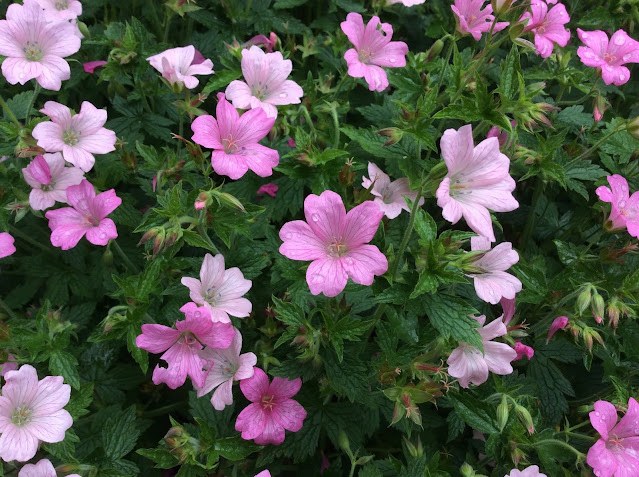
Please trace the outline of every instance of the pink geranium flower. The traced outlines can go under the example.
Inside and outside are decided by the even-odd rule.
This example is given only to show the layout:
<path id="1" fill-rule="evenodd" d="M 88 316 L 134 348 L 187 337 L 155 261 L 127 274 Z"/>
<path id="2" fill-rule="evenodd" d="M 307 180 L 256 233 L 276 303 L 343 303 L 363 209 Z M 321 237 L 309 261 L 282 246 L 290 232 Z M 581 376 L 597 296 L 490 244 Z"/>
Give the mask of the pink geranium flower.
<path id="1" fill-rule="evenodd" d="M 49 22 L 39 4 L 34 0 L 25 0 L 23 5 L 16 3 L 9 5 L 6 14 L 6 20 L 0 20 L 0 55 L 8 57 L 2 62 L 2 73 L 10 84 L 24 84 L 33 77 L 43 88 L 56 91 L 60 90 L 62 81 L 70 78 L 70 65 L 63 59 L 79 51 L 81 41 L 74 33 L 76 27 L 67 22 Z"/>
<path id="2" fill-rule="evenodd" d="M 37 155 L 26 168 L 21 169 L 26 182 L 33 188 L 29 196 L 29 202 L 32 209 L 37 210 L 44 210 L 53 206 L 57 200 L 57 202 L 67 203 L 66 189 L 71 186 L 80 184 L 84 178 L 84 174 L 81 169 L 74 167 L 65 167 L 65 161 L 60 153 Z"/>
<path id="3" fill-rule="evenodd" d="M 487 250 L 486 254 L 480 255 L 478 259 L 473 260 L 467 270 L 467 276 L 473 278 L 477 296 L 483 300 L 492 304 L 496 304 L 503 298 L 514 299 L 516 294 L 523 288 L 520 280 L 505 272 L 519 260 L 519 254 L 513 250 L 510 242 L 500 243 L 490 251 L 490 242 L 484 237 L 471 237 L 471 251 Z"/>
<path id="4" fill-rule="evenodd" d="M 364 77 L 371 91 L 382 91 L 387 88 L 389 84 L 386 72 L 380 67 L 404 67 L 406 63 L 405 57 L 408 52 L 408 46 L 402 41 L 391 41 L 393 29 L 389 23 L 381 23 L 380 18 L 374 15 L 365 26 L 361 14 L 352 12 L 347 15 L 347 20 L 341 23 L 341 28 L 355 48 L 348 49 L 344 56 L 348 66 L 348 73 L 351 77 L 358 78 Z"/>
<path id="5" fill-rule="evenodd" d="M 168 82 L 181 88 L 182 85 L 189 89 L 196 88 L 200 81 L 193 75 L 209 75 L 213 74 L 213 64 L 211 60 L 207 59 L 200 61 L 195 60 L 196 50 L 192 44 L 188 46 L 170 49 L 156 55 L 147 58 L 152 67 L 159 71 Z"/>
<path id="6" fill-rule="evenodd" d="M 79 0 L 35 0 L 43 8 L 46 18 L 50 21 L 63 21 L 75 19 L 82 14 L 82 5 Z"/>
<path id="7" fill-rule="evenodd" d="M 291 380 L 275 377 L 271 384 L 265 372 L 259 368 L 255 368 L 253 377 L 240 381 L 240 387 L 245 397 L 253 403 L 240 412 L 236 420 L 235 429 L 241 432 L 241 437 L 246 440 L 253 440 L 260 445 L 272 444 L 279 445 L 285 440 L 285 430 L 296 432 L 300 430 L 307 414 L 303 407 L 296 401 L 291 399 L 300 390 L 302 382 L 300 378 Z"/>
<path id="8" fill-rule="evenodd" d="M 387 0 L 387 4 L 391 5 L 392 4 L 397 4 L 401 3 L 405 6 L 409 7 L 421 4 L 422 4 L 427 0 Z"/>
<path id="9" fill-rule="evenodd" d="M 410 191 L 409 182 L 407 178 L 401 178 L 391 182 L 389 176 L 382 171 L 375 163 L 368 162 L 368 172 L 370 179 L 366 177 L 362 177 L 362 187 L 369 189 L 372 184 L 371 194 L 376 197 L 374 201 L 389 219 L 397 218 L 402 210 L 411 211 L 404 198 L 405 196 L 414 201 L 417 195 L 417 191 Z M 420 199 L 420 205 L 424 204 L 424 199 Z"/>
<path id="10" fill-rule="evenodd" d="M 56 443 L 64 440 L 66 430 L 70 428 L 73 422 L 71 415 L 63 408 L 70 400 L 70 386 L 63 383 L 62 376 L 48 376 L 39 381 L 36 371 L 31 365 L 22 365 L 18 371 L 10 371 L 5 375 L 6 383 L 3 387 L 0 399 L 0 458 L 7 462 L 14 460 L 23 462 L 33 458 L 37 451 L 39 442 Z"/>
<path id="11" fill-rule="evenodd" d="M 619 422 L 615 406 L 608 402 L 600 400 L 594 403 L 594 411 L 589 413 L 591 424 L 600 435 L 600 439 L 589 449 L 587 456 L 587 463 L 592 467 L 598 477 L 634 477 L 639 475 L 639 405 L 634 398 L 630 398 L 627 412 Z"/>
<path id="12" fill-rule="evenodd" d="M 519 205 L 511 193 L 515 188 L 515 182 L 509 174 L 510 159 L 499 151 L 499 141 L 493 137 L 483 140 L 476 148 L 474 145 L 471 125 L 465 125 L 458 130 L 450 129 L 445 131 L 441 140 L 442 155 L 448 169 L 448 173 L 439 186 L 436 193 L 437 203 L 442 209 L 442 216 L 455 225 L 463 216 L 471 229 L 480 235 L 488 238 L 491 242 L 495 240 L 489 209 L 499 212 L 514 211 Z"/>
<path id="13" fill-rule="evenodd" d="M 18 477 L 57 477 L 56 471 L 51 462 L 47 459 L 42 459 L 36 463 L 38 464 L 27 464 L 22 467 L 18 473 Z M 68 474 L 67 477 L 81 477 L 77 474 Z"/>
<path id="14" fill-rule="evenodd" d="M 522 359 L 525 355 L 529 361 L 534 355 L 534 349 L 520 342 L 516 342 L 515 348 L 514 349 L 517 355 L 514 361 L 515 361 Z"/>
<path id="15" fill-rule="evenodd" d="M 275 197 L 278 190 L 278 186 L 272 183 L 268 183 L 263 185 L 258 188 L 257 193 L 259 195 L 266 194 L 272 196 L 270 197 Z"/>
<path id="16" fill-rule="evenodd" d="M 96 196 L 93 185 L 85 179 L 79 185 L 67 187 L 67 202 L 72 206 L 46 212 L 45 216 L 49 221 L 49 226 L 52 231 L 51 238 L 52 245 L 67 250 L 73 248 L 85 234 L 88 241 L 95 245 L 105 246 L 110 239 L 114 239 L 118 236 L 115 224 L 112 220 L 106 217 L 118 207 L 122 201 L 115 193 L 113 189 L 101 193 Z"/>
<path id="17" fill-rule="evenodd" d="M 225 93 L 228 99 L 232 102 L 234 107 L 242 109 L 263 108 L 268 118 L 277 118 L 277 105 L 297 104 L 301 102 L 301 98 L 304 94 L 302 89 L 296 82 L 287 79 L 292 69 L 292 60 L 284 60 L 281 52 L 266 53 L 257 46 L 252 46 L 248 49 L 242 50 L 242 57 L 241 66 L 245 82 L 234 80 L 227 87 Z"/>
<path id="18" fill-rule="evenodd" d="M 304 211 L 307 222 L 299 220 L 286 223 L 280 231 L 279 235 L 283 242 L 279 250 L 282 255 L 294 260 L 312 260 L 305 275 L 312 295 L 323 293 L 328 297 L 334 297 L 344 290 L 349 277 L 357 284 L 372 285 L 375 276 L 385 273 L 388 267 L 387 259 L 376 246 L 366 244 L 372 240 L 384 214 L 376 203 L 368 200 L 354 208 L 347 214 L 341 197 L 333 191 L 324 191 L 320 196 L 310 195 L 305 198 Z"/>
<path id="19" fill-rule="evenodd" d="M 549 10 L 548 3 L 556 3 L 556 1 L 550 1 L 547 3 L 542 0 L 532 0 L 531 11 L 524 13 L 520 21 L 528 20 L 524 32 L 532 31 L 534 34 L 534 38 L 537 54 L 544 58 L 549 57 L 552 53 L 555 43 L 562 47 L 566 46 L 570 38 L 570 31 L 563 26 L 571 20 L 564 5 L 560 3 L 556 5 Z"/>
<path id="20" fill-rule="evenodd" d="M 494 34 L 509 26 L 509 22 L 498 22 L 492 27 L 495 18 L 492 14 L 492 6 L 488 5 L 482 9 L 486 0 L 455 0 L 454 4 L 451 8 L 457 17 L 459 31 L 464 34 L 471 34 L 476 41 L 480 41 L 482 33 L 491 31 L 491 26 Z"/>
<path id="21" fill-rule="evenodd" d="M 564 329 L 567 325 L 569 320 L 567 316 L 561 316 L 553 320 L 548 332 L 546 344 L 548 344 L 553 335 L 560 329 Z"/>
<path id="22" fill-rule="evenodd" d="M 502 297 L 500 301 L 503 311 L 503 322 L 507 326 L 514 316 L 516 310 L 515 305 L 515 299 L 510 299 Z"/>
<path id="23" fill-rule="evenodd" d="M 176 329 L 156 324 L 142 324 L 142 334 L 136 338 L 136 345 L 140 348 L 155 354 L 165 352 L 160 358 L 168 363 L 168 368 L 155 367 L 152 377 L 154 384 L 166 383 L 172 389 L 182 386 L 189 375 L 196 387 L 204 387 L 206 374 L 203 369 L 206 363 L 199 355 L 199 351 L 205 346 L 218 349 L 228 348 L 231 344 L 235 333 L 233 326 L 229 323 L 214 323 L 211 319 L 210 315 L 206 308 L 199 307 L 194 303 L 188 303 L 180 309 L 186 316 L 185 320 L 176 322 Z"/>
<path id="24" fill-rule="evenodd" d="M 95 161 L 93 154 L 104 154 L 115 150 L 116 136 L 114 132 L 103 127 L 107 119 L 107 112 L 102 109 L 98 109 L 86 100 L 82 104 L 80 113 L 73 115 L 68 107 L 53 101 L 47 101 L 44 108 L 40 112 L 50 117 L 51 121 L 42 122 L 36 125 L 32 133 L 33 137 L 37 140 L 37 144 L 48 152 L 62 152 L 66 161 L 86 172 L 91 170 Z"/>
<path id="25" fill-rule="evenodd" d="M 14 238 L 10 234 L 5 232 L 0 232 L 0 259 L 11 255 L 17 251 L 14 245 Z"/>
<path id="26" fill-rule="evenodd" d="M 623 65 L 627 63 L 639 63 L 639 43 L 633 39 L 623 30 L 617 30 L 609 40 L 607 34 L 601 30 L 591 31 L 584 31 L 578 28 L 578 36 L 585 45 L 578 48 L 577 52 L 583 64 L 591 67 L 600 68 L 603 80 L 607 85 L 612 84 L 619 86 L 625 84 L 630 78 L 630 70 Z"/>
<path id="27" fill-rule="evenodd" d="M 484 327 L 486 317 L 483 315 L 479 317 L 474 317 L 483 327 L 477 330 L 481 337 L 484 350 L 483 354 L 479 349 L 467 343 L 462 343 L 452 352 L 447 361 L 449 374 L 457 379 L 463 388 L 468 388 L 470 383 L 477 385 L 484 383 L 488 378 L 490 372 L 501 375 L 506 375 L 512 373 L 513 369 L 510 363 L 517 357 L 516 351 L 507 344 L 490 341 L 496 338 L 505 335 L 507 330 L 500 317 Z"/>
<path id="28" fill-rule="evenodd" d="M 639 238 L 639 191 L 635 192 L 630 196 L 628 184 L 627 180 L 622 176 L 615 174 L 606 178 L 611 187 L 601 186 L 595 190 L 601 201 L 611 203 L 611 212 L 606 224 L 606 228 L 610 230 L 620 230 L 627 228 L 629 235 Z"/>
<path id="29" fill-rule="evenodd" d="M 522 471 L 515 469 L 511 470 L 511 472 L 504 477 L 547 477 L 545 474 L 541 473 L 537 464 L 532 466 L 527 467 Z"/>
<path id="30" fill-rule="evenodd" d="M 211 403 L 216 410 L 220 411 L 233 402 L 232 387 L 234 381 L 238 381 L 252 377 L 257 360 L 256 355 L 251 352 L 240 355 L 242 344 L 242 336 L 239 330 L 235 329 L 235 333 L 231 345 L 225 349 L 206 348 L 199 354 L 202 359 L 209 362 L 206 372 L 205 384 L 201 387 L 197 387 L 197 396 L 201 397 L 216 389 L 211 398 Z"/>
<path id="31" fill-rule="evenodd" d="M 85 72 L 90 74 L 94 73 L 97 68 L 105 66 L 107 63 L 107 61 L 101 60 L 96 60 L 98 61 L 94 61 L 83 63 L 83 68 Z"/>
<path id="32" fill-rule="evenodd" d="M 269 132 L 273 126 L 276 118 L 268 118 L 265 112 L 261 107 L 246 112 L 240 116 L 237 111 L 226 99 L 224 94 L 219 93 L 216 111 L 217 119 L 209 115 L 200 116 L 194 120 L 191 127 L 194 133 L 192 138 L 194 142 L 214 150 L 211 155 L 211 162 L 216 174 L 228 176 L 232 179 L 239 179 L 250 169 L 262 178 L 272 175 L 272 169 L 279 164 L 279 153 L 275 150 L 258 144 Z"/>
<path id="33" fill-rule="evenodd" d="M 230 323 L 229 315 L 240 318 L 249 316 L 252 310 L 252 305 L 250 301 L 243 297 L 250 289 L 253 283 L 245 278 L 239 268 L 235 267 L 225 270 L 225 262 L 222 253 L 214 256 L 207 253 L 204 258 L 200 271 L 200 280 L 189 277 L 183 277 L 180 283 L 189 288 L 191 300 L 207 309 L 213 322 Z"/>

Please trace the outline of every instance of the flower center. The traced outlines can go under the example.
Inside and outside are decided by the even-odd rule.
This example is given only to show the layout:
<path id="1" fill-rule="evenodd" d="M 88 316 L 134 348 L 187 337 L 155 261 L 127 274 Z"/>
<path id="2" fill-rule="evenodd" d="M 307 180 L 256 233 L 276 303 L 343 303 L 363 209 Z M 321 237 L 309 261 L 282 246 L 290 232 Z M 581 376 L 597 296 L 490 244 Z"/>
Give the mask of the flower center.
<path id="1" fill-rule="evenodd" d="M 19 427 L 22 427 L 30 423 L 33 411 L 29 407 L 17 406 L 13 411 L 11 416 L 11 420 L 13 424 Z"/>
<path id="2" fill-rule="evenodd" d="M 228 138 L 225 138 L 221 141 L 223 146 L 224 152 L 227 154 L 235 154 L 238 149 L 238 143 L 237 139 L 234 140 L 233 136 L 229 134 Z"/>
<path id="3" fill-rule="evenodd" d="M 268 87 L 267 85 L 263 85 L 259 83 L 258 84 L 253 86 L 251 89 L 253 96 L 261 100 L 263 100 L 266 95 L 267 95 Z"/>
<path id="4" fill-rule="evenodd" d="M 64 131 L 63 136 L 62 138 L 64 143 L 71 146 L 75 146 L 78 142 L 79 141 L 79 137 L 78 133 L 71 129 L 68 129 Z"/>
<path id="5" fill-rule="evenodd" d="M 216 304 L 217 299 L 221 298 L 221 294 L 218 294 L 216 288 L 212 287 L 206 290 L 204 298 L 205 301 L 213 306 L 217 305 Z"/>
<path id="6" fill-rule="evenodd" d="M 190 332 L 187 331 L 182 333 L 178 339 L 178 343 L 186 345 L 190 347 L 192 346 L 198 342 L 195 336 Z"/>
<path id="7" fill-rule="evenodd" d="M 606 52 L 603 57 L 604 61 L 605 61 L 609 64 L 612 64 L 617 61 L 617 57 L 614 55 L 608 52 Z"/>
<path id="8" fill-rule="evenodd" d="M 56 3 L 55 8 L 59 11 L 63 10 L 68 9 L 68 1 L 66 0 L 58 0 Z"/>
<path id="9" fill-rule="evenodd" d="M 346 254 L 347 250 L 346 245 L 340 240 L 335 239 L 328 247 L 328 254 L 334 258 L 341 257 Z"/>
<path id="10" fill-rule="evenodd" d="M 275 404 L 274 401 L 274 396 L 264 395 L 261 400 L 261 403 L 264 410 L 272 410 Z"/>
<path id="11" fill-rule="evenodd" d="M 371 57 L 372 56 L 370 51 L 366 49 L 360 49 L 358 53 L 358 57 L 359 61 L 365 64 L 366 64 L 370 61 Z"/>
<path id="12" fill-rule="evenodd" d="M 41 186 L 41 190 L 48 192 L 54 190 L 55 186 L 55 184 L 52 179 L 49 183 L 50 184 L 42 184 Z"/>
<path id="13" fill-rule="evenodd" d="M 44 57 L 43 53 L 40 47 L 37 43 L 33 42 L 27 41 L 26 46 L 23 47 L 23 51 L 25 55 L 25 57 L 28 61 L 32 61 L 34 62 L 39 61 Z"/>

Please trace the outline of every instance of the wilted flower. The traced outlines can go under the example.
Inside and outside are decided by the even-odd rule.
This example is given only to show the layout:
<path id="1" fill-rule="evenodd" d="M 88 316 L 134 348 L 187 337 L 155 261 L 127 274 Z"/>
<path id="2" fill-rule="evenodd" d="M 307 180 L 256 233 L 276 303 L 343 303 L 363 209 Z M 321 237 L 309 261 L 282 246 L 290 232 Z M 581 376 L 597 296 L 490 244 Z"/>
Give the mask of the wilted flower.
<path id="1" fill-rule="evenodd" d="M 630 79 L 630 70 L 623 65 L 627 63 L 639 63 L 639 43 L 633 39 L 623 30 L 617 30 L 609 40 L 607 34 L 601 30 L 591 31 L 584 31 L 578 28 L 578 36 L 586 46 L 579 47 L 577 52 L 583 64 L 591 67 L 600 68 L 603 80 L 606 84 L 623 85 Z"/>
<path id="2" fill-rule="evenodd" d="M 32 209 L 37 210 L 44 210 L 53 206 L 56 202 L 67 203 L 66 189 L 71 186 L 80 184 L 84 178 L 84 174 L 81 169 L 74 167 L 65 167 L 65 162 L 60 152 L 51 154 L 37 155 L 27 167 L 22 169 L 22 172 L 26 182 L 33 188 L 29 196 L 29 202 Z"/>
<path id="3" fill-rule="evenodd" d="M 617 174 L 606 177 L 611 187 L 601 186 L 595 190 L 601 201 L 611 203 L 611 212 L 606 223 L 606 228 L 611 231 L 620 230 L 626 227 L 630 235 L 639 238 L 639 190 L 630 196 L 627 179 Z"/>
<path id="4" fill-rule="evenodd" d="M 268 183 L 263 185 L 258 188 L 257 193 L 259 195 L 267 194 L 268 195 L 272 197 L 275 197 L 278 190 L 278 186 L 277 185 L 272 183 Z"/>
<path id="5" fill-rule="evenodd" d="M 11 255 L 17 251 L 14 245 L 14 238 L 10 234 L 5 232 L 0 232 L 0 259 Z"/>
<path id="6" fill-rule="evenodd" d="M 209 75 L 213 74 L 213 63 L 209 58 L 202 61 L 196 60 L 196 48 L 192 45 L 189 46 L 170 49 L 156 55 L 147 58 L 152 67 L 159 71 L 168 82 L 179 87 L 184 86 L 188 89 L 193 89 L 199 84 L 199 80 L 194 75 Z"/>
<path id="7" fill-rule="evenodd" d="M 560 329 L 564 329 L 567 325 L 569 320 L 567 316 L 560 316 L 553 321 L 549 329 L 546 344 L 548 344 L 553 335 Z"/>
<path id="8" fill-rule="evenodd" d="M 532 0 L 531 8 L 531 12 L 527 12 L 521 17 L 520 21 L 528 20 L 524 32 L 532 31 L 535 34 L 534 39 L 537 52 L 541 57 L 546 58 L 552 54 L 553 48 L 555 43 L 562 47 L 566 46 L 570 38 L 570 31 L 563 26 L 571 20 L 564 5 L 560 3 L 549 9 L 548 4 L 542 0 Z M 550 1 L 547 3 L 556 3 L 556 1 Z"/>
<path id="9" fill-rule="evenodd" d="M 375 197 L 374 201 L 389 219 L 397 218 L 403 209 L 410 212 L 410 210 L 404 198 L 405 196 L 414 201 L 417 195 L 417 191 L 410 191 L 409 180 L 406 178 L 401 178 L 391 182 L 389 176 L 382 171 L 375 163 L 368 162 L 368 173 L 370 178 L 362 177 L 362 187 L 369 189 L 372 184 L 371 194 Z M 420 201 L 421 206 L 424 202 L 423 197 Z"/>
<path id="10" fill-rule="evenodd" d="M 517 342 L 514 349 L 516 351 L 517 355 L 514 361 L 515 361 L 522 359 L 525 355 L 529 361 L 534 355 L 534 349 L 520 342 Z"/>
<path id="11" fill-rule="evenodd" d="M 83 64 L 83 68 L 85 72 L 90 74 L 94 73 L 97 68 L 105 66 L 107 63 L 107 61 L 101 60 L 95 60 L 97 61 L 92 61 L 84 63 Z"/>

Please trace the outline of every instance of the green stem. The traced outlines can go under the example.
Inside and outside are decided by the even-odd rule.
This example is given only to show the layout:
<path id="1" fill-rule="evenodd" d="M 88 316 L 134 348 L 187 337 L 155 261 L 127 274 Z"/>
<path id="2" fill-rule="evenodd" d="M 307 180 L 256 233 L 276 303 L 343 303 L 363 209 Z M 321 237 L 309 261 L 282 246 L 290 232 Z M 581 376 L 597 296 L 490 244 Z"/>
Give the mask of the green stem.
<path id="1" fill-rule="evenodd" d="M 137 274 L 139 273 L 139 269 L 135 266 L 129 258 L 124 252 L 119 245 L 115 240 L 111 240 L 110 244 L 111 243 L 120 257 L 121 257 L 126 266 L 132 273 Z"/>
<path id="2" fill-rule="evenodd" d="M 351 459 L 351 467 L 349 475 L 349 477 L 353 477 L 355 472 L 356 467 L 357 465 L 355 460 L 353 459 Z"/>
<path id="3" fill-rule="evenodd" d="M 29 105 L 27 109 L 26 118 L 25 122 L 28 123 L 30 117 L 31 111 L 36 101 L 41 89 L 39 82 L 35 82 L 35 86 L 33 95 Z"/>
<path id="4" fill-rule="evenodd" d="M 535 225 L 537 205 L 543 191 L 544 187 L 544 182 L 538 178 L 536 186 L 533 195 L 532 204 L 531 209 L 528 215 L 525 227 L 519 242 L 520 248 L 523 248 L 530 238 Z"/>
<path id="5" fill-rule="evenodd" d="M 163 39 L 163 43 L 167 43 L 168 41 L 169 34 L 171 21 L 173 17 L 174 12 L 171 10 L 167 8 L 168 12 L 165 21 L 165 25 Z"/>
<path id="6" fill-rule="evenodd" d="M 0 307 L 6 311 L 9 316 L 13 319 L 18 319 L 19 317 L 6 305 L 4 301 L 0 298 Z"/>
<path id="7" fill-rule="evenodd" d="M 336 150 L 339 146 L 340 133 L 339 126 L 339 122 L 338 118 L 335 104 L 333 102 L 331 109 L 331 115 L 333 120 L 334 130 L 334 147 Z"/>
<path id="8" fill-rule="evenodd" d="M 0 105 L 1 105 L 3 109 L 15 125 L 22 128 L 22 125 L 18 120 L 7 104 L 1 96 L 0 97 Z"/>
<path id="9" fill-rule="evenodd" d="M 576 162 L 586 157 L 601 146 L 604 143 L 613 136 L 622 130 L 625 126 L 624 124 L 623 127 L 616 128 L 601 139 L 591 147 L 587 150 L 575 158 L 572 162 Z"/>
<path id="10" fill-rule="evenodd" d="M 537 441 L 531 444 L 526 444 L 522 443 L 518 444 L 523 447 L 534 447 L 547 444 L 558 445 L 572 452 L 576 455 L 578 459 L 582 459 L 586 456 L 580 452 L 570 445 L 562 441 L 555 439 L 542 439 L 544 440 Z"/>
<path id="11" fill-rule="evenodd" d="M 143 418 L 149 418 L 159 416 L 165 414 L 170 411 L 177 409 L 183 406 L 184 403 L 178 402 L 155 409 L 147 412 L 143 412 L 141 416 Z"/>
<path id="12" fill-rule="evenodd" d="M 32 238 L 15 227 L 16 226 L 9 225 L 9 230 L 11 234 L 21 238 L 33 246 L 43 251 L 48 254 L 52 254 L 53 251 Z"/>
<path id="13" fill-rule="evenodd" d="M 205 210 L 201 210 L 200 213 L 199 222 L 196 228 L 201 237 L 207 242 L 209 246 L 215 254 L 219 254 L 219 251 L 210 238 L 208 234 L 204 225 L 205 215 Z"/>

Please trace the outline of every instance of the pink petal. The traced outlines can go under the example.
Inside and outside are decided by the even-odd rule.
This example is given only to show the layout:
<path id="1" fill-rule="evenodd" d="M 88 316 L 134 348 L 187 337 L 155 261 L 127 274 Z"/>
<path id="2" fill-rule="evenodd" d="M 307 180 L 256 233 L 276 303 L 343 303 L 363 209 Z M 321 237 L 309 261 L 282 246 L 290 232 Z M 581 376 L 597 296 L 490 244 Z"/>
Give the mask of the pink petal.
<path id="1" fill-rule="evenodd" d="M 157 324 L 143 324 L 141 328 L 143 333 L 136 338 L 136 345 L 140 348 L 155 354 L 165 351 L 176 342 L 181 332 L 165 326 Z"/>
<path id="2" fill-rule="evenodd" d="M 267 417 L 259 404 L 252 403 L 244 409 L 243 409 L 237 417 L 235 425 L 235 430 L 240 431 L 243 439 L 248 440 L 253 439 L 262 434 L 266 426 Z M 247 381 L 240 382 L 240 386 Z"/>
<path id="3" fill-rule="evenodd" d="M 334 192 L 327 190 L 319 196 L 311 194 L 307 196 L 304 202 L 304 211 L 307 222 L 313 232 L 320 241 L 328 245 L 331 241 L 341 237 L 346 224 L 346 211 L 342 200 L 340 196 Z M 379 211 L 374 211 L 377 216 Z"/>
<path id="4" fill-rule="evenodd" d="M 599 439 L 589 450 L 587 456 L 587 462 L 596 472 L 598 477 L 613 477 L 617 470 L 618 464 L 614 454 L 607 449 L 605 440 Z"/>
<path id="5" fill-rule="evenodd" d="M 321 293 L 328 297 L 333 297 L 342 292 L 346 285 L 348 276 L 342 265 L 342 259 L 325 258 L 311 262 L 307 270 L 306 279 L 312 294 L 317 295 Z"/>
<path id="6" fill-rule="evenodd" d="M 218 175 L 225 175 L 235 180 L 239 179 L 247 172 L 249 168 L 247 164 L 245 156 L 234 154 L 228 154 L 223 151 L 213 151 L 211 155 L 211 161 L 213 168 Z"/>
<path id="7" fill-rule="evenodd" d="M 94 61 L 83 63 L 83 68 L 85 72 L 90 74 L 94 73 L 96 69 L 103 66 L 107 64 L 107 61 L 101 60 L 96 60 L 98 61 Z"/>
<path id="8" fill-rule="evenodd" d="M 302 384 L 301 378 L 291 380 L 278 377 L 274 377 L 272 382 L 269 387 L 267 394 L 274 396 L 276 400 L 285 400 L 291 398 L 299 392 Z"/>
<path id="9" fill-rule="evenodd" d="M 253 376 L 240 382 L 240 387 L 245 397 L 250 401 L 255 402 L 259 402 L 269 389 L 269 381 L 268 377 L 264 371 L 256 367 L 254 370 Z"/>
<path id="10" fill-rule="evenodd" d="M 45 416 L 33 417 L 28 427 L 29 431 L 38 439 L 44 442 L 53 443 L 64 441 L 66 431 L 73 425 L 73 420 L 71 416 L 67 411 L 63 409 Z"/>
<path id="11" fill-rule="evenodd" d="M 34 128 L 32 134 L 38 145 L 49 152 L 61 152 L 65 144 L 62 139 L 62 135 L 63 133 L 61 125 L 50 121 L 45 121 L 37 124 Z"/>
<path id="12" fill-rule="evenodd" d="M 9 234 L 5 232 L 0 232 L 0 259 L 11 255 L 17 251 L 14 245 L 14 238 Z"/>
<path id="13" fill-rule="evenodd" d="M 233 380 L 229 379 L 217 387 L 211 398 L 211 402 L 214 408 L 218 411 L 222 411 L 227 405 L 231 405 L 233 403 L 232 386 Z"/>
<path id="14" fill-rule="evenodd" d="M 610 433 L 622 438 L 634 437 L 638 435 L 639 424 L 639 405 L 635 399 L 631 397 L 628 404 L 628 410 L 618 423 L 610 432 Z"/>
<path id="15" fill-rule="evenodd" d="M 370 242 L 377 231 L 380 222 L 384 214 L 374 202 L 370 201 L 366 201 L 352 209 L 346 214 L 346 218 L 342 236 L 349 250 L 354 249 L 363 244 Z"/>
<path id="16" fill-rule="evenodd" d="M 194 142 L 210 149 L 223 149 L 223 146 L 220 141 L 220 133 L 217 121 L 213 116 L 207 115 L 196 117 L 191 126 L 194 133 L 192 139 Z"/>
<path id="17" fill-rule="evenodd" d="M 237 80 L 233 80 L 227 87 L 225 91 L 226 98 L 233 103 L 234 108 L 247 109 L 251 109 L 251 99 L 253 96 L 251 89 L 245 82 Z"/>
<path id="18" fill-rule="evenodd" d="M 38 382 L 38 389 L 32 400 L 30 405 L 34 411 L 34 416 L 39 417 L 48 415 L 57 412 L 69 403 L 71 389 L 68 384 L 64 384 L 62 376 L 47 376 Z"/>
<path id="19" fill-rule="evenodd" d="M 37 451 L 39 442 L 37 438 L 31 433 L 29 427 L 20 428 L 12 425 L 4 431 L 0 437 L 0 458 L 7 462 L 15 460 L 21 462 L 27 461 L 34 457 Z"/>
<path id="20" fill-rule="evenodd" d="M 448 371 L 450 375 L 458 379 L 460 386 L 464 388 L 468 388 L 471 382 L 476 385 L 480 385 L 488 379 L 489 371 L 483 356 L 480 351 L 473 347 L 464 344 L 452 351 L 447 361 L 449 367 Z"/>
<path id="21" fill-rule="evenodd" d="M 267 444 L 280 445 L 284 441 L 285 437 L 285 431 L 283 427 L 279 425 L 272 415 L 266 415 L 265 424 L 264 429 L 260 435 L 255 437 L 255 442 L 260 445 L 269 445 Z"/>
<path id="22" fill-rule="evenodd" d="M 592 426 L 601 435 L 602 439 L 607 440 L 610 432 L 616 424 L 618 418 L 616 409 L 612 404 L 606 401 L 599 400 L 594 403 L 594 411 L 590 412 L 589 415 Z"/>
<path id="23" fill-rule="evenodd" d="M 384 274 L 388 268 L 388 262 L 384 254 L 382 254 L 376 246 L 370 245 L 362 245 L 348 252 L 346 256 L 342 258 L 341 264 L 344 270 L 352 280 L 356 283 L 368 286 L 372 284 L 375 276 Z"/>
<path id="24" fill-rule="evenodd" d="M 326 251 L 324 243 L 318 239 L 307 223 L 300 220 L 285 223 L 279 233 L 280 238 L 283 242 L 279 249 L 280 253 L 288 258 L 295 260 L 315 260 L 320 259 L 326 255 Z"/>
<path id="25" fill-rule="evenodd" d="M 291 399 L 288 399 L 280 403 L 278 403 L 273 407 L 272 414 L 272 418 L 281 426 L 285 429 L 293 432 L 297 432 L 302 428 L 304 419 L 306 418 L 307 414 L 303 407 L 296 401 Z"/>
<path id="26" fill-rule="evenodd" d="M 490 372 L 501 375 L 507 375 L 512 373 L 513 369 L 510 363 L 517 357 L 516 351 L 508 345 L 504 343 L 494 342 L 484 342 L 484 359 Z"/>
<path id="27" fill-rule="evenodd" d="M 261 177 L 267 177 L 272 175 L 272 169 L 276 167 L 279 163 L 279 154 L 276 150 L 257 144 L 250 144 L 243 147 L 243 158 L 248 168 Z"/>

